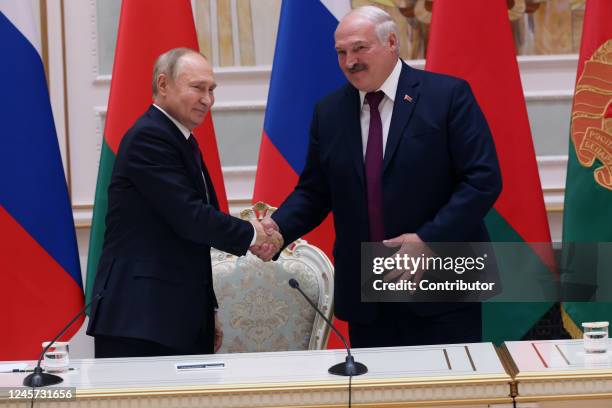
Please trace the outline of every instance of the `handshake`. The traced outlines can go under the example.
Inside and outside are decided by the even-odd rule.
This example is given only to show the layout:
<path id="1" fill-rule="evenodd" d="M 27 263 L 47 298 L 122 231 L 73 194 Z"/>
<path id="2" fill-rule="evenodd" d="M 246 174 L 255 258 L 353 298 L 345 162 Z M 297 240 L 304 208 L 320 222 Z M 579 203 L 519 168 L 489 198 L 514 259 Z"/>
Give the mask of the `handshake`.
<path id="1" fill-rule="evenodd" d="M 276 253 L 278 253 L 283 246 L 284 240 L 279 231 L 279 227 L 273 219 L 267 216 L 262 220 L 252 219 L 250 220 L 256 231 L 256 242 L 249 248 L 252 253 L 257 256 L 265 262 L 270 261 Z"/>

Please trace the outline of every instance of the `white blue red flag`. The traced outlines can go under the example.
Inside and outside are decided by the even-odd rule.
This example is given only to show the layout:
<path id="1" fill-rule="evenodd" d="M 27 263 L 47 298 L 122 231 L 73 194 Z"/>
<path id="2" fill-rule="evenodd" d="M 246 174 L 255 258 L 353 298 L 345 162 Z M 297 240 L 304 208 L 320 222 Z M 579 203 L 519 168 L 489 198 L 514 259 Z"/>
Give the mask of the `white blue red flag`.
<path id="1" fill-rule="evenodd" d="M 351 10 L 350 0 L 283 0 L 271 77 L 254 192 L 253 201 L 263 201 L 277 207 L 293 189 L 304 167 L 308 144 L 310 123 L 316 102 L 324 96 L 343 85 L 347 81 L 338 65 L 334 42 L 334 32 L 340 19 Z M 330 216 L 322 225 L 303 238 L 321 248 L 331 259 L 334 234 Z M 343 347 L 335 337 L 330 337 L 328 348 Z M 339 321 L 335 325 L 346 333 L 346 326 Z"/>
<path id="2" fill-rule="evenodd" d="M 0 54 L 4 57 L 0 67 L 0 76 L 3 80 L 3 96 L 0 100 L 0 325 L 2 332 L 0 339 L 0 360 L 35 359 L 41 353 L 41 341 L 50 340 L 83 305 L 83 294 L 73 217 L 52 114 L 40 49 L 40 38 L 33 17 L 30 1 L 14 1 L 0 0 Z M 76 324 L 63 338 L 70 338 L 80 325 Z"/>

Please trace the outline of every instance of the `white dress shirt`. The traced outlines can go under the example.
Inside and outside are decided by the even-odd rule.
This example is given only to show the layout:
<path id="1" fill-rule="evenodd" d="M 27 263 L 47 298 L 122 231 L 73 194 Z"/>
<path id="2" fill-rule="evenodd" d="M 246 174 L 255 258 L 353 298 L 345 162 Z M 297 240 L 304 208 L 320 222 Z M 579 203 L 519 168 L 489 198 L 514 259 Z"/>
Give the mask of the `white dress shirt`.
<path id="1" fill-rule="evenodd" d="M 187 140 L 191 134 L 191 131 L 185 126 L 169 114 L 163 109 L 159 106 L 155 104 L 152 105 L 157 108 L 159 110 L 172 121 L 179 130 L 184 136 Z"/>
<path id="2" fill-rule="evenodd" d="M 386 144 L 388 137 L 389 130 L 392 117 L 394 102 L 402 67 L 401 61 L 399 58 L 392 72 L 378 90 L 383 91 L 385 95 L 379 105 L 379 110 L 382 124 L 383 140 L 383 157 L 386 150 Z M 367 147 L 370 119 L 370 108 L 365 98 L 366 92 L 359 90 L 361 107 L 360 119 L 362 138 L 362 144 L 364 161 Z"/>
<path id="3" fill-rule="evenodd" d="M 153 106 L 154 106 L 170 119 L 184 136 L 186 140 L 190 137 L 191 133 L 191 131 L 185 126 L 169 114 L 163 109 L 154 103 Z M 257 232 L 254 226 L 253 227 L 254 234 L 250 245 L 250 246 L 254 245 L 256 241 L 257 237 Z M 204 177 L 203 173 L 202 176 Z"/>

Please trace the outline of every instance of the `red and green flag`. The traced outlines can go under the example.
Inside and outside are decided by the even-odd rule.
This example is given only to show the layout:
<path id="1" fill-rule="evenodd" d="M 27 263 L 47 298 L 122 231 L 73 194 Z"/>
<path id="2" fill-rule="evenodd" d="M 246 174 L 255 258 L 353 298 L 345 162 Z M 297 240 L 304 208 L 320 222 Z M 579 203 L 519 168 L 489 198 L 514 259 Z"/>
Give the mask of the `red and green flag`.
<path id="1" fill-rule="evenodd" d="M 118 148 L 124 134 L 145 111 L 152 102 L 152 94 L 151 85 L 154 62 L 160 54 L 177 47 L 186 47 L 199 50 L 190 0 L 123 0 L 121 11 L 112 78 L 95 198 L 87 267 L 86 291 L 87 299 L 91 297 L 104 237 L 108 200 L 107 192 Z M 203 123 L 192 132 L 198 141 L 215 188 L 221 209 L 227 213 L 228 207 L 213 123 L 209 112 Z"/>
<path id="2" fill-rule="evenodd" d="M 587 0 L 585 12 L 575 91 L 572 109 L 567 174 L 564 205 L 563 238 L 565 244 L 579 243 L 576 249 L 585 248 L 583 243 L 612 242 L 612 0 Z M 612 304 L 597 302 L 567 302 L 562 305 L 562 316 L 565 329 L 574 337 L 582 338 L 581 323 L 587 321 L 612 321 Z M 584 267 L 589 263 L 577 257 L 588 257 L 594 272 L 604 279 L 611 271 L 598 271 L 604 263 L 610 265 L 610 254 L 600 252 L 609 252 L 609 246 L 597 249 L 594 245 L 591 251 L 581 250 L 579 254 L 564 253 L 564 265 L 569 272 L 576 263 L 582 266 L 578 273 L 589 273 Z"/>
<path id="3" fill-rule="evenodd" d="M 469 1 L 437 0 L 433 4 L 432 17 L 425 69 L 462 78 L 468 81 L 487 120 L 495 142 L 503 180 L 503 191 L 485 221 L 493 242 L 550 243 L 550 234 L 526 107 L 519 72 L 514 44 L 505 0 L 473 0 Z M 551 308 L 551 303 L 492 303 L 483 303 L 483 340 L 499 343 L 505 340 L 519 340 Z M 529 265 L 535 269 L 533 274 L 548 272 L 553 264 L 550 246 L 532 250 Z M 512 260 L 497 258 L 501 268 Z"/>

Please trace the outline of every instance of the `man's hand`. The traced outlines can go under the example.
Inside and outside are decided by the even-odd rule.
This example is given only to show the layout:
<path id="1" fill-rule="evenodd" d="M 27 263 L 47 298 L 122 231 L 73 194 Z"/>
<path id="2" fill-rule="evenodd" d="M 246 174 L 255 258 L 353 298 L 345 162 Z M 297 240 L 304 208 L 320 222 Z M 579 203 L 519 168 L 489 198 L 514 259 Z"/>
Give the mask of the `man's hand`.
<path id="1" fill-rule="evenodd" d="M 266 216 L 261 222 L 262 225 L 266 231 L 270 231 L 274 230 L 275 231 L 280 232 L 280 230 L 277 224 L 270 216 Z"/>
<path id="2" fill-rule="evenodd" d="M 215 354 L 220 348 L 222 344 L 223 338 L 223 331 L 220 324 L 217 311 L 215 311 L 214 316 L 215 325 L 214 332 L 214 350 Z"/>
<path id="3" fill-rule="evenodd" d="M 278 225 L 268 216 L 260 222 L 256 220 L 251 220 L 257 232 L 257 238 L 255 244 L 250 247 L 251 252 L 260 258 L 264 261 L 268 261 L 272 259 L 277 252 L 283 247 L 284 241 L 282 235 L 280 234 Z"/>
<path id="4" fill-rule="evenodd" d="M 415 257 L 419 257 L 424 253 L 426 257 L 431 252 L 427 246 L 416 233 L 406 233 L 391 239 L 385 240 L 384 239 L 383 244 L 388 247 L 397 247 L 400 249 L 395 253 L 401 256 L 406 255 Z M 423 276 L 424 270 L 422 267 L 417 270 L 413 271 L 399 270 L 397 269 L 390 272 L 385 275 L 384 280 L 388 282 L 404 280 L 408 281 L 412 280 L 415 284 L 419 283 Z"/>

